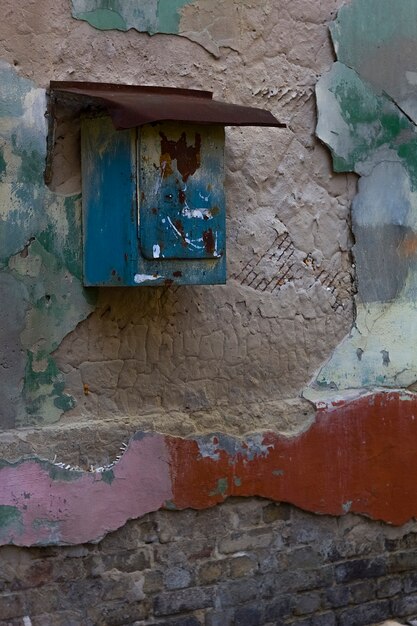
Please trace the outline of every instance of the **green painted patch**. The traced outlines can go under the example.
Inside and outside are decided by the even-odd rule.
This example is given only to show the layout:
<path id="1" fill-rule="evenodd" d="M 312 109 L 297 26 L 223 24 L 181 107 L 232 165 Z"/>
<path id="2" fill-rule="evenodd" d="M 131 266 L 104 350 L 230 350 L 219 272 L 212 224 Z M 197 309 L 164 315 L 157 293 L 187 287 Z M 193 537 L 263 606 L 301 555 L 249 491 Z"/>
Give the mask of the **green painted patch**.
<path id="1" fill-rule="evenodd" d="M 124 31 L 127 30 L 127 25 L 120 13 L 104 8 L 103 9 L 99 9 L 89 12 L 82 12 L 77 15 L 78 19 L 86 21 L 92 26 L 100 30 L 120 30 Z"/>
<path id="2" fill-rule="evenodd" d="M 14 292 L 7 295 L 21 317 L 9 315 L 6 319 L 11 328 L 2 327 L 0 334 L 0 350 L 13 350 L 16 356 L 15 372 L 5 372 L 5 377 L 10 376 L 10 388 L 5 383 L 0 390 L 0 406 L 15 406 L 15 426 L 23 426 L 50 423 L 58 420 L 63 412 L 74 407 L 74 400 L 65 392 L 63 375 L 58 369 L 51 355 L 66 335 L 91 312 L 95 294 L 82 288 L 81 204 L 79 195 L 64 198 L 49 191 L 43 180 L 46 152 L 45 91 L 18 75 L 13 68 L 0 62 L 0 196 L 9 198 L 0 218 L 0 268 L 4 284 L 15 285 Z M 20 381 L 24 373 L 23 395 L 16 401 L 16 380 Z M 8 424 L 13 422 L 9 415 Z"/>
<path id="3" fill-rule="evenodd" d="M 395 4 L 395 12 L 391 0 L 353 0 L 341 8 L 331 30 L 338 60 L 317 85 L 318 116 L 317 135 L 331 149 L 335 171 L 355 172 L 361 176 L 357 194 L 352 205 L 352 229 L 355 241 L 353 250 L 358 290 L 355 300 L 356 318 L 350 333 L 338 346 L 317 377 L 311 397 L 308 390 L 303 394 L 316 402 L 319 391 L 325 395 L 336 390 L 382 387 L 408 387 L 417 381 L 417 355 L 414 347 L 417 341 L 417 328 L 414 322 L 417 291 L 417 154 L 417 73 L 414 66 L 417 53 L 417 0 L 404 0 Z"/>
<path id="4" fill-rule="evenodd" d="M 336 20 L 331 24 L 330 29 L 335 44 L 338 60 L 348 66 L 360 71 L 369 61 L 370 56 L 381 48 L 389 46 L 394 41 L 407 41 L 409 46 L 415 38 L 417 19 L 417 0 L 400 0 L 396 2 L 394 7 L 392 0 L 353 0 L 340 9 Z M 389 73 L 389 67 L 384 70 Z"/>
<path id="5" fill-rule="evenodd" d="M 194 0 L 72 0 L 72 14 L 74 18 L 86 21 L 92 26 L 100 30 L 119 30 L 126 31 L 130 29 L 134 29 L 140 32 L 146 32 L 150 34 L 160 33 L 173 34 L 179 34 L 181 14 L 181 9 Z"/>
<path id="6" fill-rule="evenodd" d="M 224 497 L 227 495 L 228 491 L 228 486 L 229 486 L 227 478 L 222 478 L 218 479 L 216 487 L 213 491 L 208 494 L 211 496 L 217 496 L 219 495 Z"/>
<path id="7" fill-rule="evenodd" d="M 106 470 L 101 473 L 102 481 L 110 485 L 111 485 L 115 477 L 114 473 L 112 469 L 108 469 L 110 470 Z"/>
<path id="8" fill-rule="evenodd" d="M 166 33 L 171 33 L 175 34 L 179 32 L 180 18 L 180 12 L 183 7 L 192 2 L 192 0 L 159 0 L 158 7 L 158 16 L 159 32 Z"/>
<path id="9" fill-rule="evenodd" d="M 0 535 L 2 530 L 4 530 L 12 526 L 17 524 L 21 524 L 22 517 L 21 513 L 17 507 L 6 505 L 0 505 Z"/>
<path id="10" fill-rule="evenodd" d="M 0 147 L 0 182 L 4 177 L 7 171 L 7 166 L 6 161 L 4 157 L 3 151 Z"/>

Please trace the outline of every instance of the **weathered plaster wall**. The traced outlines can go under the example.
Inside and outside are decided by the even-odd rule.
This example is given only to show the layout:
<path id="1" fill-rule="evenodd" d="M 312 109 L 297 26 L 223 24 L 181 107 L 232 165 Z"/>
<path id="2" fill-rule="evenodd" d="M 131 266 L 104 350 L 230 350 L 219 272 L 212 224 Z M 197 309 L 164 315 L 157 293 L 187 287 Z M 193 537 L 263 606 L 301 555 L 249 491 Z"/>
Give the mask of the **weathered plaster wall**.
<path id="1" fill-rule="evenodd" d="M 349 329 L 352 321 L 352 285 L 348 221 L 349 203 L 355 189 L 355 178 L 332 174 L 326 151 L 315 139 L 314 87 L 317 76 L 329 67 L 333 57 L 326 27 L 339 2 L 268 2 L 256 7 L 249 3 L 174 3 L 180 29 L 216 39 L 216 56 L 184 37 L 101 30 L 72 17 L 67 1 L 34 3 L 28 0 L 18 7 L 6 2 L 4 22 L 0 25 L 0 56 L 4 61 L 4 88 L 18 84 L 4 127 L 6 175 L 33 194 L 23 204 L 14 198 L 2 205 L 9 225 L 23 224 L 15 235 L 4 229 L 3 240 L 12 248 L 5 256 L 2 276 L 18 315 L 3 310 L 9 325 L 3 324 L 4 342 L 12 343 L 16 362 L 5 377 L 2 427 L 54 423 L 69 408 L 60 422 L 76 428 L 92 420 L 123 429 L 124 439 L 139 428 L 153 428 L 178 435 L 218 429 L 238 434 L 267 426 L 292 432 L 312 419 L 311 405 L 299 399 L 299 392 Z M 44 89 L 52 78 L 157 84 L 212 89 L 217 97 L 256 106 L 267 106 L 288 125 L 288 129 L 229 129 L 227 135 L 227 168 L 229 281 L 225 287 L 123 290 L 99 290 L 97 306 L 88 321 L 77 324 L 94 309 L 80 283 L 79 166 L 77 154 L 77 127 L 63 124 L 51 192 L 41 184 L 45 154 Z M 59 454 L 72 455 L 52 431 L 48 443 L 25 431 L 25 443 L 10 442 L 10 433 L 2 436 L 5 455 L 28 449 L 51 456 L 57 442 Z M 37 138 L 35 161 L 28 186 L 18 170 L 19 145 L 30 146 L 32 134 Z M 21 109 L 32 91 L 40 104 L 28 122 L 22 124 Z M 7 127 L 11 122 L 19 127 L 20 144 L 15 147 Z M 96 461 L 107 459 L 110 436 L 103 435 L 104 458 L 96 447 Z M 171 17 L 160 12 L 160 22 L 176 33 Z M 86 450 L 97 437 L 85 435 Z M 148 3 L 144 14 L 150 19 L 154 7 Z M 9 403 L 12 393 L 20 402 Z M 82 3 L 74 3 L 75 14 Z"/>
<path id="2" fill-rule="evenodd" d="M 74 19 L 65 3 L 34 5 L 28 1 L 24 11 L 5 11 L 9 21 L 0 50 L 4 63 L 3 171 L 4 220 L 2 280 L 10 304 L 4 308 L 4 363 L 2 456 L 14 461 L 23 453 L 36 452 L 56 461 L 33 458 L 2 463 L 2 541 L 17 544 L 94 541 L 132 518 L 160 508 L 208 508 L 231 495 L 254 496 L 289 501 L 314 512 L 343 515 L 353 511 L 399 525 L 417 515 L 414 482 L 416 396 L 404 389 L 415 384 L 414 322 L 415 264 L 415 130 L 412 93 L 414 77 L 408 69 L 408 54 L 390 55 L 406 39 L 413 49 L 416 1 L 405 2 L 391 29 L 384 28 L 390 4 L 382 0 L 354 0 L 342 10 L 331 31 L 339 58 L 335 65 L 326 29 L 337 2 L 300 2 L 215 4 L 199 0 L 175 5 L 175 26 L 165 27 L 185 37 L 142 34 L 136 31 L 165 29 L 156 4 L 148 4 L 147 12 L 124 15 L 126 32 L 109 29 L 109 15 L 97 14 L 100 3 L 73 3 L 74 13 L 89 12 L 89 22 Z M 72 78 L 210 88 L 219 98 L 268 107 L 289 126 L 284 130 L 234 129 L 227 132 L 227 168 L 229 280 L 225 287 L 99 289 L 95 307 L 81 285 L 77 127 L 65 119 L 60 126 L 58 157 L 50 190 L 42 184 L 42 164 L 45 156 L 44 89 L 50 78 Z M 357 187 L 353 172 L 362 176 L 352 210 L 358 291 L 354 321 L 349 206 Z M 313 96 L 317 76 L 324 73 L 317 90 L 320 117 L 317 133 L 333 152 L 334 176 L 325 148 L 314 139 L 316 117 Z M 120 459 L 114 458 L 122 441 L 140 429 L 154 432 L 134 435 Z M 299 394 L 319 369 L 305 396 L 317 402 L 318 412 Z M 44 424 L 44 431 L 11 428 Z"/>
<path id="3" fill-rule="evenodd" d="M 319 114 L 318 135 L 331 148 L 335 171 L 354 171 L 360 175 L 359 188 L 352 206 L 352 226 L 355 239 L 354 254 L 357 274 L 356 319 L 352 330 L 319 373 L 313 391 L 309 390 L 304 394 L 308 397 L 349 389 L 384 387 L 402 388 L 413 387 L 417 379 L 417 366 L 415 309 L 417 266 L 417 212 L 415 155 L 417 151 L 415 77 L 411 60 L 417 45 L 417 3 L 412 0 L 401 2 L 394 20 L 387 19 L 393 6 L 388 0 L 354 0 L 341 9 L 330 29 L 339 61 L 319 82 L 317 92 Z"/>
<path id="4" fill-rule="evenodd" d="M 63 376 L 59 371 L 51 354 L 68 332 L 93 309 L 88 303 L 92 296 L 84 293 L 81 285 L 80 214 L 80 197 L 63 198 L 50 193 L 42 181 L 46 155 L 45 92 L 30 81 L 20 76 L 6 62 L 0 64 L 0 144 L 1 166 L 0 195 L 0 279 L 1 298 L 0 329 L 1 378 L 0 387 L 0 421 L 3 428 L 56 421 L 63 411 L 73 406 L 73 399 L 64 392 Z"/>

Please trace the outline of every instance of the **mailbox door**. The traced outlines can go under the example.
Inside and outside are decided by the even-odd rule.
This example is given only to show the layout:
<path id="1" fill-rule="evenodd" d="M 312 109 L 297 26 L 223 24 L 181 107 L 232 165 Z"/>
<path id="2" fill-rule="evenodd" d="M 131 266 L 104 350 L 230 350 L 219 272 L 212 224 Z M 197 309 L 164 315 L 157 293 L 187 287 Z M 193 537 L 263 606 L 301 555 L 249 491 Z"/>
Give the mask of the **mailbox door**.
<path id="1" fill-rule="evenodd" d="M 138 152 L 138 173 L 139 233 L 141 254 L 148 260 L 198 260 L 219 259 L 224 254 L 225 242 L 224 161 L 224 128 L 216 126 L 200 126 L 176 123 L 162 123 L 143 126 L 139 131 Z"/>
<path id="2" fill-rule="evenodd" d="M 171 156 L 171 169 L 181 175 L 160 176 L 166 167 L 162 158 L 149 159 L 155 150 L 160 150 L 162 138 L 157 130 L 158 139 L 155 144 L 155 127 L 147 127 L 144 132 L 145 139 L 150 134 L 154 141 L 140 141 L 142 147 L 136 148 L 142 134 L 142 128 L 123 131 L 115 130 L 109 117 L 85 117 L 82 121 L 82 174 L 83 196 L 84 286 L 147 286 L 205 284 L 223 284 L 226 279 L 223 178 L 223 129 L 194 128 L 193 134 L 186 133 L 186 145 L 192 147 L 190 161 L 192 170 L 196 162 L 199 166 L 193 174 L 187 175 L 180 151 Z M 185 237 L 198 247 L 191 246 L 162 220 L 168 216 L 174 225 L 179 214 L 183 221 Z M 169 141 L 179 142 L 183 131 L 166 129 L 162 131 Z M 200 161 L 197 160 L 195 132 L 201 135 Z M 157 200 L 166 217 L 158 220 L 151 208 L 158 208 Z M 173 198 L 164 198 L 173 192 L 175 185 L 178 192 L 178 204 L 174 205 Z M 195 174 L 203 166 L 211 175 Z M 169 185 L 168 192 L 161 192 L 162 185 Z M 156 163 L 148 168 L 142 164 Z M 148 204 L 144 201 L 148 198 L 154 199 Z"/>

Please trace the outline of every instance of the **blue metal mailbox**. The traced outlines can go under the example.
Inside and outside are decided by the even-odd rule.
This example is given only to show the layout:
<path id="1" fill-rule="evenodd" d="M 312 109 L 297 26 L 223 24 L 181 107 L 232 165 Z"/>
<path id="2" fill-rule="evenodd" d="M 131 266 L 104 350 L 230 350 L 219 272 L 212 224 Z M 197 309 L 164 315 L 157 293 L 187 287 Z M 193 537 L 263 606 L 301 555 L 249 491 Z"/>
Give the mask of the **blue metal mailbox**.
<path id="1" fill-rule="evenodd" d="M 224 128 L 225 124 L 282 126 L 269 112 L 216 102 L 208 92 L 81 83 L 51 83 L 51 93 L 56 102 L 64 95 L 83 110 L 81 133 L 84 257 L 84 285 L 121 286 L 224 283 L 226 279 L 226 225 L 224 183 Z"/>

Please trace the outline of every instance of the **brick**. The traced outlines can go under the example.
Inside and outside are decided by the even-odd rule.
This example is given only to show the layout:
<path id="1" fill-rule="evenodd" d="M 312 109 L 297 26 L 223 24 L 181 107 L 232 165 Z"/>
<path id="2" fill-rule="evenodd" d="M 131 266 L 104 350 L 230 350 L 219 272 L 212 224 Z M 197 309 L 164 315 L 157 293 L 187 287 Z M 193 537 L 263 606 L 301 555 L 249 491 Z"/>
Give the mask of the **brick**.
<path id="1" fill-rule="evenodd" d="M 291 506 L 284 504 L 272 503 L 263 508 L 263 519 L 264 523 L 269 524 L 278 521 L 288 521 L 291 517 Z"/>
<path id="2" fill-rule="evenodd" d="M 74 546 L 66 546 L 63 548 L 61 556 L 63 556 L 65 559 L 70 558 L 84 558 L 90 555 L 91 551 L 95 549 L 87 545 L 78 545 Z"/>
<path id="3" fill-rule="evenodd" d="M 26 588 L 37 587 L 49 584 L 54 581 L 54 577 L 56 576 L 56 568 L 54 573 L 54 562 L 51 560 L 35 560 L 32 564 L 25 572 L 23 576 L 19 577 L 19 588 Z M 59 563 L 59 567 L 63 565 L 63 563 Z"/>
<path id="4" fill-rule="evenodd" d="M 87 614 L 95 626 L 124 626 L 129 623 L 132 622 L 146 619 L 149 615 L 149 605 L 146 603 L 138 603 L 130 604 L 125 601 L 124 602 L 108 604 L 99 604 L 96 606 L 89 609 Z"/>
<path id="5" fill-rule="evenodd" d="M 324 613 L 317 615 L 313 616 L 311 620 L 312 626 L 335 626 L 336 624 L 336 616 L 334 612 L 326 612 L 328 613 Z"/>
<path id="6" fill-rule="evenodd" d="M 291 596 L 285 596 L 275 599 L 273 603 L 266 604 L 265 609 L 265 619 L 268 621 L 275 621 L 283 619 L 290 616 L 292 612 L 292 606 L 293 600 Z"/>
<path id="7" fill-rule="evenodd" d="M 395 573 L 410 570 L 417 570 L 417 552 L 415 549 L 414 551 L 400 552 L 391 554 L 388 559 L 388 572 Z"/>
<path id="8" fill-rule="evenodd" d="M 169 590 L 180 589 L 185 588 L 190 586 L 192 582 L 192 575 L 190 571 L 182 567 L 172 567 L 174 568 L 167 569 L 164 573 L 164 581 L 165 587 Z"/>
<path id="9" fill-rule="evenodd" d="M 389 601 L 385 600 L 362 605 L 345 610 L 339 614 L 338 619 L 339 626 L 367 626 L 370 624 L 379 622 L 392 617 Z"/>
<path id="10" fill-rule="evenodd" d="M 282 573 L 277 579 L 278 586 L 277 589 L 294 592 L 301 591 L 305 591 L 327 587 L 331 586 L 334 581 L 334 573 L 333 566 L 324 566 L 314 570 L 296 570 Z"/>
<path id="11" fill-rule="evenodd" d="M 413 572 L 415 573 L 407 574 L 403 579 L 403 585 L 404 591 L 405 593 L 409 593 L 415 591 L 417 591 L 417 572 Z"/>
<path id="12" fill-rule="evenodd" d="M 190 611 L 211 607 L 213 603 L 214 593 L 212 589 L 193 588 L 163 593 L 157 595 L 154 601 L 154 612 L 155 616 L 159 616 L 174 615 L 181 612 Z"/>
<path id="13" fill-rule="evenodd" d="M 177 541 L 161 545 L 156 543 L 154 546 L 154 558 L 157 563 L 172 565 L 177 564 L 185 564 L 190 561 L 191 562 L 197 561 L 203 559 L 210 558 L 214 550 L 215 544 L 214 538 L 209 539 L 187 540 Z"/>
<path id="14" fill-rule="evenodd" d="M 258 608 L 252 607 L 242 607 L 237 609 L 235 615 L 234 626 L 261 626 L 261 612 Z"/>
<path id="15" fill-rule="evenodd" d="M 143 541 L 151 539 L 157 540 L 156 525 L 155 521 L 145 517 L 143 520 L 129 522 L 116 532 L 111 533 L 105 536 L 99 544 L 100 552 L 106 554 L 114 552 L 122 552 L 141 546 Z"/>
<path id="16" fill-rule="evenodd" d="M 220 540 L 218 544 L 218 548 L 221 553 L 228 554 L 236 552 L 251 550 L 258 548 L 266 548 L 273 542 L 273 535 L 269 529 L 255 529 L 247 532 L 236 532 L 232 533 L 227 537 Z"/>
<path id="17" fill-rule="evenodd" d="M 376 554 L 380 554 L 384 553 L 384 543 L 382 537 L 378 536 L 372 537 L 363 542 L 363 537 L 359 536 L 361 538 L 355 541 L 343 539 L 334 541 L 327 547 L 326 558 L 331 562 L 346 560 L 350 559 L 355 560 L 360 555 L 362 558 L 368 555 L 370 559 Z"/>
<path id="18" fill-rule="evenodd" d="M 153 623 L 153 626 L 201 626 L 202 622 L 195 617 L 184 617 L 167 621 Z"/>
<path id="19" fill-rule="evenodd" d="M 344 586 L 337 586 L 326 590 L 323 599 L 323 604 L 324 608 L 331 608 L 336 609 L 348 605 L 350 602 L 350 592 L 348 587 Z"/>
<path id="20" fill-rule="evenodd" d="M 291 569 L 308 569 L 315 568 L 321 565 L 322 559 L 320 555 L 310 547 L 303 546 L 294 550 L 290 550 L 285 556 L 285 560 L 284 561 L 286 566 Z"/>
<path id="21" fill-rule="evenodd" d="M 255 558 L 256 556 L 259 566 L 259 572 L 262 574 L 267 573 L 273 571 L 277 571 L 278 567 L 277 558 L 278 550 L 273 550 L 269 549 L 258 549 L 252 553 Z"/>
<path id="22" fill-rule="evenodd" d="M 217 611 L 211 612 L 206 614 L 205 619 L 205 626 L 233 626 L 234 614 L 235 614 L 234 609 L 225 609 L 219 612 Z"/>
<path id="23" fill-rule="evenodd" d="M 413 594 L 396 599 L 392 600 L 392 608 L 393 614 L 399 617 L 408 616 L 414 617 L 417 613 L 417 594 Z"/>
<path id="24" fill-rule="evenodd" d="M 258 566 L 256 561 L 251 558 L 247 556 L 237 556 L 227 561 L 230 568 L 230 574 L 231 578 L 238 578 L 246 576 L 249 574 L 253 574 L 257 569 Z"/>
<path id="25" fill-rule="evenodd" d="M 51 581 L 59 583 L 62 582 L 67 582 L 71 580 L 79 580 L 86 577 L 84 562 L 81 558 L 67 558 L 63 560 L 55 561 L 51 577 Z"/>
<path id="26" fill-rule="evenodd" d="M 375 599 L 376 595 L 376 582 L 368 578 L 367 580 L 356 583 L 349 586 L 349 593 L 352 604 L 360 604 L 364 603 L 369 602 Z"/>
<path id="27" fill-rule="evenodd" d="M 417 532 L 411 532 L 403 537 L 395 539 L 385 539 L 385 546 L 386 550 L 391 552 L 393 551 L 410 550 L 417 547 Z"/>
<path id="28" fill-rule="evenodd" d="M 92 622 L 88 621 L 88 622 L 84 619 L 81 613 L 72 611 L 62 611 L 51 614 L 45 614 L 31 617 L 31 626 L 80 626 L 81 623 L 84 626 L 93 626 Z M 21 620 L 19 626 L 23 626 Z"/>
<path id="29" fill-rule="evenodd" d="M 248 580 L 243 579 L 243 580 L 226 583 L 217 590 L 217 596 L 222 606 L 226 607 L 239 606 L 241 603 L 250 601 L 258 597 L 258 587 L 255 581 L 250 579 Z"/>
<path id="30" fill-rule="evenodd" d="M 51 613 L 67 607 L 62 606 L 60 601 L 59 588 L 51 586 L 49 587 L 42 587 L 31 589 L 25 591 L 25 600 L 32 614 Z"/>
<path id="31" fill-rule="evenodd" d="M 401 578 L 397 577 L 388 577 L 390 578 L 380 579 L 378 581 L 376 593 L 378 598 L 382 598 L 389 597 L 396 595 L 401 592 L 402 588 L 402 582 Z"/>
<path id="32" fill-rule="evenodd" d="M 163 572 L 156 570 L 152 570 L 144 573 L 144 580 L 143 589 L 144 593 L 148 594 L 152 594 L 163 590 Z"/>
<path id="33" fill-rule="evenodd" d="M 197 576 L 199 583 L 203 585 L 214 583 L 220 580 L 225 578 L 228 570 L 228 565 L 226 560 L 218 560 L 216 561 L 210 561 L 203 564 L 199 566 Z"/>
<path id="34" fill-rule="evenodd" d="M 259 527 L 262 521 L 263 508 L 260 502 L 255 499 L 241 498 L 243 499 L 233 498 L 226 504 L 229 509 L 229 515 L 238 528 L 248 528 Z"/>
<path id="35" fill-rule="evenodd" d="M 8 593 L 0 595 L 0 616 L 4 619 L 10 619 L 23 616 L 27 614 L 26 609 L 26 605 L 24 596 L 20 594 L 14 593 Z"/>
<path id="36" fill-rule="evenodd" d="M 382 558 L 375 558 L 373 559 L 357 559 L 345 562 L 335 566 L 335 578 L 337 582 L 345 583 L 360 579 L 378 577 L 384 576 L 386 572 L 386 561 Z"/>
<path id="37" fill-rule="evenodd" d="M 304 619 L 291 621 L 291 626 L 336 626 L 336 617 L 334 613 L 327 612 L 329 613 L 324 613 L 320 614 Z"/>
<path id="38" fill-rule="evenodd" d="M 151 553 L 149 549 L 139 549 L 134 551 L 122 552 L 115 554 L 106 555 L 102 557 L 103 566 L 105 570 L 114 569 L 124 572 L 128 572 L 141 571 L 145 569 L 149 569 L 151 565 Z"/>
<path id="39" fill-rule="evenodd" d="M 296 594 L 294 598 L 293 605 L 293 611 L 294 615 L 305 615 L 313 613 L 317 611 L 321 608 L 321 599 L 319 594 L 313 593 L 308 593 L 306 594 Z"/>

